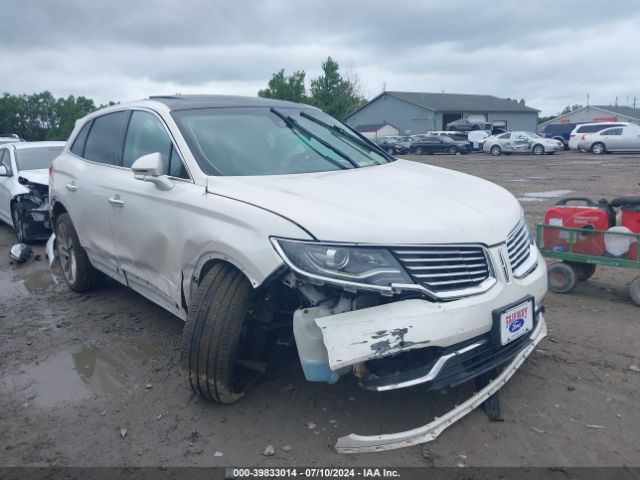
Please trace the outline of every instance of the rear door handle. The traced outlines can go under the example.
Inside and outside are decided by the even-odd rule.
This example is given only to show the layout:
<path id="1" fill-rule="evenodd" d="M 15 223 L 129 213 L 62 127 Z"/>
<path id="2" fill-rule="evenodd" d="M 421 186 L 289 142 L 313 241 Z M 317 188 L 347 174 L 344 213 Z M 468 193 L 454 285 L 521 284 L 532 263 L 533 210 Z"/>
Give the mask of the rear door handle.
<path id="1" fill-rule="evenodd" d="M 69 183 L 65 185 L 65 187 L 66 189 L 73 192 L 77 191 L 77 186 L 73 183 Z"/>
<path id="2" fill-rule="evenodd" d="M 124 206 L 124 201 L 120 200 L 119 198 L 111 197 L 108 200 L 110 204 L 111 204 L 117 207 L 121 207 Z"/>

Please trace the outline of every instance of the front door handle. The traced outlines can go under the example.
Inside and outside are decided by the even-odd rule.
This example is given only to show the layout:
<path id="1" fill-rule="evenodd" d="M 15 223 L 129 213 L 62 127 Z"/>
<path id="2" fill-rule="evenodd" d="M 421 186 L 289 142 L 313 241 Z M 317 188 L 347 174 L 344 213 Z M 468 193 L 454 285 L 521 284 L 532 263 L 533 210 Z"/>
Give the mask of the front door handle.
<path id="1" fill-rule="evenodd" d="M 120 199 L 115 197 L 110 197 L 108 200 L 110 204 L 111 204 L 117 207 L 121 207 L 124 206 L 124 202 Z"/>
<path id="2" fill-rule="evenodd" d="M 77 191 L 77 186 L 74 184 L 76 183 L 69 183 L 65 185 L 65 188 L 70 191 L 73 192 Z"/>

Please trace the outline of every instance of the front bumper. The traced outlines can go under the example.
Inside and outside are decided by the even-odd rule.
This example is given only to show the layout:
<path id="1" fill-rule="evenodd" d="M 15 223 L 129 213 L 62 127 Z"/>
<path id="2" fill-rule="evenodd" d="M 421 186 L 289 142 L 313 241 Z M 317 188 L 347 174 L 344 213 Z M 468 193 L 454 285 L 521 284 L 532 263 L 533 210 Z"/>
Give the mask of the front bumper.
<path id="1" fill-rule="evenodd" d="M 382 451 L 410 446 L 435 440 L 444 430 L 479 406 L 496 392 L 510 379 L 547 333 L 547 329 L 544 317 L 540 313 L 536 327 L 530 337 L 527 345 L 515 355 L 511 361 L 497 377 L 481 390 L 477 392 L 467 400 L 444 415 L 423 426 L 402 432 L 367 436 L 352 434 L 339 438 L 335 448 L 340 453 L 358 453 Z"/>
<path id="2" fill-rule="evenodd" d="M 427 347 L 449 347 L 487 334 L 493 326 L 492 312 L 530 295 L 534 297 L 535 305 L 541 305 L 547 288 L 546 263 L 536 248 L 537 267 L 523 279 L 517 279 L 500 269 L 496 273 L 496 284 L 486 292 L 452 301 L 436 303 L 421 299 L 409 299 L 372 307 L 316 318 L 315 323 L 320 328 L 323 342 L 328 354 L 328 365 L 333 371 L 367 361 Z M 488 250 L 494 267 L 501 264 L 501 258 L 508 258 L 508 253 L 504 244 Z"/>

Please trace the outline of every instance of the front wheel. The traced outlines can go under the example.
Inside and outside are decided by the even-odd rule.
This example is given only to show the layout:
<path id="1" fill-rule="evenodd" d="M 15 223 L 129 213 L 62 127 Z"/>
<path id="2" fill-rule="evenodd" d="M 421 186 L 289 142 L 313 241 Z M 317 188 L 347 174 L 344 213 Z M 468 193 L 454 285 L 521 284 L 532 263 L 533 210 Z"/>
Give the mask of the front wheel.
<path id="1" fill-rule="evenodd" d="M 418 155 L 423 155 L 424 152 L 422 147 L 418 147 L 415 149 L 415 153 Z"/>
<path id="2" fill-rule="evenodd" d="M 59 256 L 64 278 L 70 289 L 77 292 L 85 292 L 99 287 L 103 283 L 105 279 L 104 275 L 92 266 L 85 250 L 80 244 L 77 233 L 68 214 L 64 213 L 59 216 L 56 222 L 56 236 Z"/>
<path id="3" fill-rule="evenodd" d="M 501 153 L 501 148 L 497 145 L 495 145 L 491 147 L 490 152 L 493 156 L 499 156 Z"/>
<path id="4" fill-rule="evenodd" d="M 632 300 L 636 305 L 640 306 L 640 276 L 638 276 L 634 279 L 633 279 L 631 283 L 629 288 L 630 296 Z"/>
<path id="5" fill-rule="evenodd" d="M 11 214 L 13 222 L 15 234 L 19 243 L 28 243 L 29 239 L 26 232 L 26 227 L 20 218 L 16 205 L 13 205 L 11 209 Z"/>
<path id="6" fill-rule="evenodd" d="M 604 144 L 599 142 L 593 144 L 591 148 L 591 152 L 594 154 L 602 154 L 606 153 L 606 149 Z"/>
<path id="7" fill-rule="evenodd" d="M 575 270 L 569 265 L 562 262 L 558 262 L 550 265 L 548 269 L 548 283 L 550 291 L 557 293 L 569 293 L 575 288 L 577 280 Z"/>
<path id="8" fill-rule="evenodd" d="M 221 263 L 213 266 L 201 282 L 190 306 L 182 337 L 181 356 L 181 370 L 186 381 L 195 393 L 207 400 L 223 404 L 234 403 L 243 397 L 249 381 L 255 376 L 255 372 L 245 366 L 250 363 L 245 358 L 252 349 L 248 342 L 250 328 L 249 314 L 253 290 L 249 281 L 240 271 L 228 264 Z"/>
<path id="9" fill-rule="evenodd" d="M 545 150 L 543 146 L 539 144 L 534 146 L 532 151 L 534 155 L 543 155 L 545 152 Z"/>
<path id="10" fill-rule="evenodd" d="M 458 151 L 456 147 L 454 146 L 452 146 L 448 148 L 448 153 L 452 155 L 458 154 L 457 153 Z"/>

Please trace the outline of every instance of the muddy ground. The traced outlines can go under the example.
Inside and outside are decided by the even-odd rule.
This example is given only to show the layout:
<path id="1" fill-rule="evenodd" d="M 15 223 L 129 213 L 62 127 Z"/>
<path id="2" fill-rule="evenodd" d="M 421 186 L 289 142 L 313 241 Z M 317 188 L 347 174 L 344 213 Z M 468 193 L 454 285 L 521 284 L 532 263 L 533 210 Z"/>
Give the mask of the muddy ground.
<path id="1" fill-rule="evenodd" d="M 306 383 L 292 348 L 278 346 L 271 356 L 269 372 L 240 403 L 230 406 L 211 405 L 192 396 L 179 375 L 178 364 L 182 321 L 129 290 L 114 283 L 97 292 L 82 295 L 69 292 L 58 271 L 50 272 L 44 258 L 44 245 L 33 247 L 39 256 L 24 265 L 11 265 L 6 254 L 15 237 L 5 224 L 0 229 L 0 465 L 211 465 L 361 465 L 414 466 L 435 465 L 503 466 L 508 465 L 640 465 L 640 374 L 629 367 L 640 364 L 640 309 L 630 302 L 626 288 L 632 272 L 603 268 L 569 295 L 548 294 L 546 305 L 550 335 L 502 390 L 504 423 L 489 423 L 485 414 L 477 409 L 430 444 L 375 454 L 339 455 L 332 448 L 339 435 L 390 432 L 424 424 L 472 392 L 470 385 L 442 393 L 429 393 L 420 388 L 384 393 L 366 392 L 346 378 L 335 385 Z M 574 154 L 567 152 L 548 157 L 514 156 L 494 158 L 486 155 L 416 157 L 412 158 L 466 172 L 500 183 L 522 200 L 530 225 L 541 220 L 544 210 L 555 201 L 554 195 L 573 194 L 598 198 L 640 191 L 640 156 Z M 276 447 L 276 455 L 268 458 L 261 454 L 268 444 Z"/>

